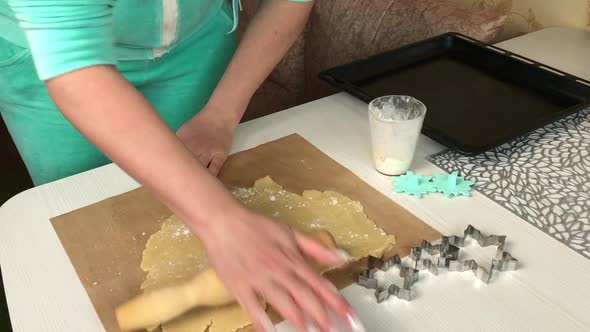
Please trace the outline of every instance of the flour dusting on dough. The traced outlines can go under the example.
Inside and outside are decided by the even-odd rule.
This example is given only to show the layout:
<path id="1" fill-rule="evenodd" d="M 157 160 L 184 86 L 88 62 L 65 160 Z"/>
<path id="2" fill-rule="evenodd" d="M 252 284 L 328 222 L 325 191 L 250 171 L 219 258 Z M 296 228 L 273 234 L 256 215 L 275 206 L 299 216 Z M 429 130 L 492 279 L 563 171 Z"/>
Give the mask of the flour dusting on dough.
<path id="1" fill-rule="evenodd" d="M 252 188 L 238 188 L 233 191 L 233 195 L 246 206 L 277 221 L 286 223 L 305 234 L 318 229 L 325 229 L 333 235 L 339 248 L 346 250 L 355 260 L 371 255 L 380 256 L 392 247 L 395 242 L 393 235 L 388 235 L 371 220 L 367 216 L 361 203 L 354 201 L 338 192 L 310 190 L 304 192 L 300 195 L 286 191 L 269 177 L 258 179 Z M 204 246 L 176 216 L 172 216 L 163 222 L 160 230 L 149 237 L 140 267 L 147 272 L 146 278 L 140 288 L 145 291 L 185 282 L 207 268 L 209 264 Z M 201 332 L 207 330 L 211 332 L 223 332 L 234 331 L 251 324 L 246 314 L 237 304 L 214 308 L 197 308 L 168 323 L 162 325 L 163 332 Z"/>
<path id="2" fill-rule="evenodd" d="M 267 176 L 256 181 L 253 188 L 235 190 L 234 195 L 246 206 L 281 222 L 286 223 L 303 232 L 309 232 L 319 229 L 325 229 L 333 235 L 339 247 L 349 252 L 353 258 L 360 259 L 369 255 L 380 256 L 391 248 L 396 241 L 392 235 L 388 235 L 371 220 L 367 216 L 361 203 L 339 193 L 332 191 L 321 192 L 316 190 L 307 190 L 300 195 L 286 191 L 282 187 Z"/>
<path id="3" fill-rule="evenodd" d="M 147 272 L 146 278 L 140 288 L 145 291 L 188 281 L 198 273 L 206 269 L 209 265 L 206 253 L 202 244 L 176 216 L 172 216 L 163 222 L 160 230 L 152 235 L 148 240 L 141 264 L 141 268 Z M 207 330 L 211 332 L 223 332 L 234 331 L 251 324 L 247 314 L 236 304 L 214 308 L 201 308 L 191 311 L 172 321 L 162 325 L 162 332 L 199 332 Z"/>

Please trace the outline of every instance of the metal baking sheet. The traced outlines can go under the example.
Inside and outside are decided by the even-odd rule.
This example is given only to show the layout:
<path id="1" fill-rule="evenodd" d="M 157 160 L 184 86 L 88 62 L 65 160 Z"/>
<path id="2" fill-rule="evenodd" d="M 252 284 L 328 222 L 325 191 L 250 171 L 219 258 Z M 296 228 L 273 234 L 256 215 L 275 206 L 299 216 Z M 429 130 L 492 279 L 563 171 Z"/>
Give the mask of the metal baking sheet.
<path id="1" fill-rule="evenodd" d="M 410 95 L 422 101 L 428 108 L 422 133 L 449 147 L 466 155 L 475 155 L 519 137 L 556 120 L 590 106 L 590 82 L 532 60 L 457 33 L 447 33 L 442 35 L 320 73 L 320 78 L 366 102 L 383 95 Z"/>

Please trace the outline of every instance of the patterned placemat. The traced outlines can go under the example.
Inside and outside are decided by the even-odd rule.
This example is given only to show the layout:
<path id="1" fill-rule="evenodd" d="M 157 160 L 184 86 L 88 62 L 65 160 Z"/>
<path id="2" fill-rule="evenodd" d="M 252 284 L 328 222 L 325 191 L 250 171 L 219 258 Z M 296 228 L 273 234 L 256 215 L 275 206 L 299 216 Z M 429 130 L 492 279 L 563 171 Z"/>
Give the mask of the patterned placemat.
<path id="1" fill-rule="evenodd" d="M 475 189 L 538 228 L 582 255 L 590 259 L 590 108 L 569 116 L 520 138 L 477 156 L 467 157 L 449 150 L 430 156 L 428 160 L 446 172 L 457 171 L 468 179 L 475 181 Z"/>

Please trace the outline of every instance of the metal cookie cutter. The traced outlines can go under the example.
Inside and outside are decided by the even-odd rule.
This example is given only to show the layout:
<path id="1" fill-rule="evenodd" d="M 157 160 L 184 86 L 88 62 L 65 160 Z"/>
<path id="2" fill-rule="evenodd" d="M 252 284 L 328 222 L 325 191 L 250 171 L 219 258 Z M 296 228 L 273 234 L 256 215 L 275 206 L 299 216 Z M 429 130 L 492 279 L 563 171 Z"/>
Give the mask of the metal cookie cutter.
<path id="1" fill-rule="evenodd" d="M 444 268 L 448 269 L 452 261 L 457 261 L 460 251 L 460 247 L 456 244 L 464 242 L 455 236 L 443 236 L 439 244 L 433 244 L 429 241 L 423 240 L 421 247 L 411 247 L 409 258 L 415 262 L 415 269 L 420 270 L 427 270 L 434 275 L 438 275 L 439 271 L 439 268 Z M 422 259 L 422 255 L 425 250 L 430 256 L 439 256 L 435 261 L 431 259 Z"/>
<path id="2" fill-rule="evenodd" d="M 465 229 L 463 238 L 457 237 L 457 246 L 463 247 L 465 239 L 469 236 L 478 242 L 479 246 L 483 247 L 492 246 L 497 246 L 496 257 L 492 259 L 491 267 L 489 271 L 479 266 L 475 260 L 455 261 L 451 261 L 449 267 L 449 271 L 456 271 L 461 272 L 471 270 L 477 278 L 488 284 L 495 271 L 503 272 L 516 270 L 519 261 L 513 257 L 510 253 L 504 250 L 504 245 L 506 240 L 506 236 L 491 235 L 487 236 L 471 225 L 470 225 Z"/>
<path id="3" fill-rule="evenodd" d="M 411 286 L 419 280 L 419 271 L 413 268 L 402 266 L 400 255 L 395 255 L 389 258 L 383 259 L 372 256 L 368 256 L 368 269 L 364 271 L 359 275 L 358 284 L 366 288 L 375 289 L 375 295 L 378 303 L 382 302 L 393 296 L 409 301 L 412 296 Z M 400 270 L 400 276 L 403 280 L 403 284 L 401 287 L 397 285 L 393 284 L 386 288 L 380 287 L 378 281 L 375 277 L 375 273 L 379 270 L 386 271 L 393 266 L 398 266 Z"/>
<path id="4" fill-rule="evenodd" d="M 411 247 L 409 258 L 416 263 L 413 267 L 402 267 L 400 255 L 395 255 L 385 260 L 377 257 L 369 256 L 368 261 L 368 269 L 359 274 L 358 284 L 369 289 L 375 289 L 377 302 L 382 302 L 393 296 L 409 301 L 412 296 L 411 286 L 419 280 L 419 270 L 427 270 L 437 276 L 440 269 L 461 272 L 471 270 L 475 276 L 487 284 L 496 270 L 500 272 L 516 270 L 518 262 L 510 253 L 504 250 L 506 236 L 491 235 L 487 236 L 470 224 L 465 230 L 463 236 L 443 236 L 437 245 L 425 240 L 420 247 Z M 473 238 L 482 247 L 497 246 L 496 257 L 492 259 L 492 265 L 489 271 L 478 265 L 476 261 L 472 259 L 463 261 L 458 260 L 460 249 L 464 247 L 467 236 Z M 381 288 L 374 274 L 379 270 L 385 271 L 394 266 L 400 266 L 400 275 L 403 279 L 403 286 L 392 285 L 387 288 Z M 435 261 L 431 258 L 422 259 L 423 252 L 427 252 L 431 256 L 438 256 Z"/>
<path id="5" fill-rule="evenodd" d="M 508 252 L 504 251 L 504 245 L 506 240 L 506 236 L 491 235 L 487 236 L 470 224 L 465 230 L 463 237 L 455 236 L 447 237 L 443 236 L 440 243 L 434 245 L 427 241 L 423 241 L 422 246 L 411 248 L 410 257 L 415 263 L 416 269 L 421 270 L 428 269 L 433 275 L 438 275 L 438 268 L 445 268 L 450 271 L 461 272 L 471 270 L 475 276 L 484 282 L 489 283 L 494 271 L 511 271 L 516 269 L 518 261 Z M 464 247 L 466 237 L 470 237 L 478 242 L 479 246 L 483 247 L 492 246 L 498 246 L 496 256 L 492 261 L 491 269 L 489 271 L 479 266 L 477 262 L 473 259 L 462 261 L 457 260 L 460 248 Z M 424 250 L 432 256 L 439 255 L 438 261 L 434 261 L 430 259 L 422 259 L 421 255 Z"/>

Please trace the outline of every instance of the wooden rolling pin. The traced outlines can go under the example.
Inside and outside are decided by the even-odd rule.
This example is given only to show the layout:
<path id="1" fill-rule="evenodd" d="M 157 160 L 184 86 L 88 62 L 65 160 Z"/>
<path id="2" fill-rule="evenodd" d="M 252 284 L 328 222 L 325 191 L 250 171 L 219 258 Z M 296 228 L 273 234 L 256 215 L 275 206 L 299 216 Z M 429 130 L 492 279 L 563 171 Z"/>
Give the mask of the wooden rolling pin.
<path id="1" fill-rule="evenodd" d="M 174 318 L 197 306 L 217 306 L 229 304 L 235 301 L 234 297 L 224 286 L 213 269 L 209 268 L 184 284 L 154 290 L 138 296 L 116 308 L 116 317 L 121 331 L 129 331 L 157 326 Z M 323 229 L 309 234 L 314 239 L 331 248 L 336 248 L 336 244 L 331 234 Z"/>

